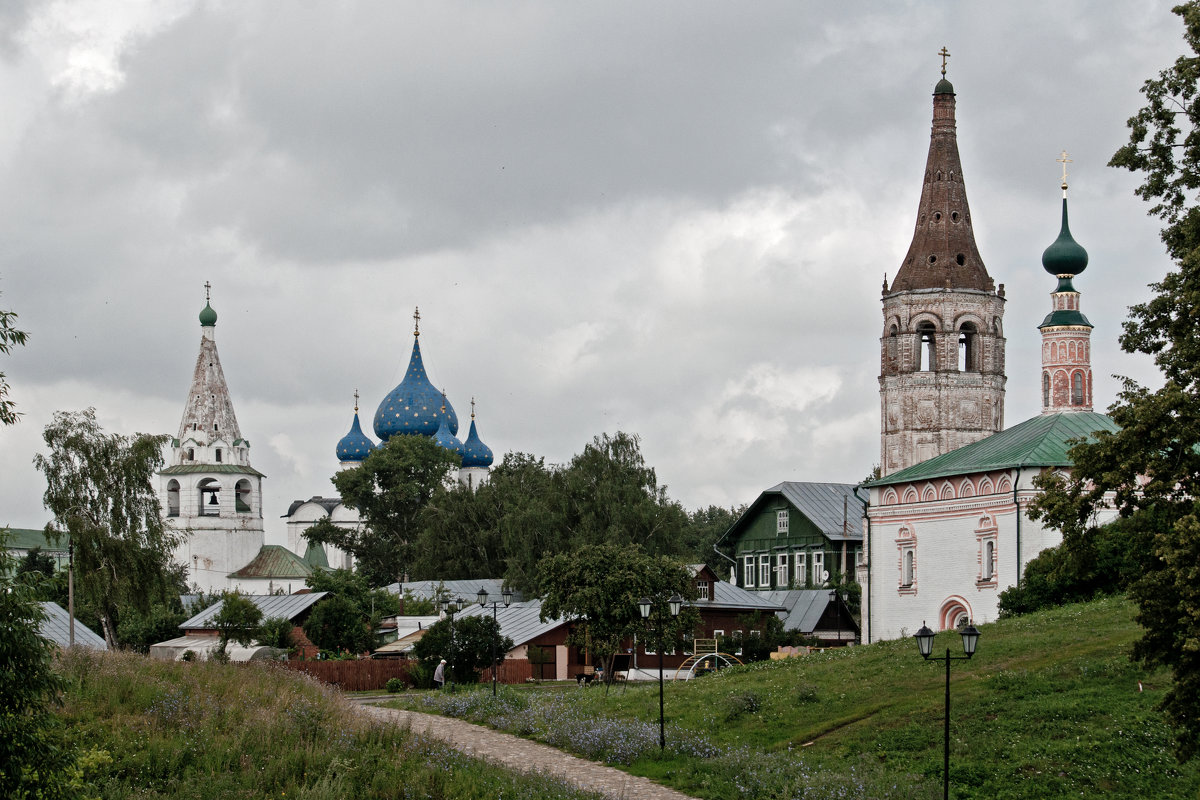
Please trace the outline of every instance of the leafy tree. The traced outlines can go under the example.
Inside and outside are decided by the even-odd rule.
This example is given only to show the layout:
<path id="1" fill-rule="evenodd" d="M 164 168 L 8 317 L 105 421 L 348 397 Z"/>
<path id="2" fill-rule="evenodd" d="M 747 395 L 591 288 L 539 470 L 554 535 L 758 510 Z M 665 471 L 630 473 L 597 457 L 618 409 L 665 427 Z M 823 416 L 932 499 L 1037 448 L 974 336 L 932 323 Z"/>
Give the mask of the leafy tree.
<path id="1" fill-rule="evenodd" d="M 261 645 L 282 650 L 291 650 L 295 647 L 294 632 L 294 627 L 291 621 L 285 618 L 277 617 L 273 617 L 265 619 L 260 626 L 258 639 Z"/>
<path id="2" fill-rule="evenodd" d="M 486 483 L 476 490 L 456 482 L 452 486 L 439 488 L 420 516 L 421 530 L 415 546 L 411 577 L 415 580 L 439 579 L 459 580 L 504 574 L 504 568 L 500 526 L 505 510 L 503 487 L 494 487 Z"/>
<path id="3" fill-rule="evenodd" d="M 122 614 L 118 626 L 118 637 L 123 647 L 127 647 L 141 653 L 148 653 L 151 646 L 180 636 L 179 625 L 188 618 L 177 598 L 172 602 L 155 602 L 145 614 L 133 608 Z"/>
<path id="4" fill-rule="evenodd" d="M 305 630 L 311 641 L 321 649 L 336 652 L 362 653 L 374 649 L 375 643 L 374 632 L 384 617 L 400 614 L 400 602 L 396 596 L 382 589 L 372 589 L 363 575 L 349 570 L 317 571 L 306 581 L 313 591 L 328 592 L 340 600 L 326 608 L 330 600 L 322 601 L 314 610 L 305 624 Z"/>
<path id="5" fill-rule="evenodd" d="M 16 328 L 15 323 L 17 316 L 14 312 L 0 309 L 0 354 L 9 355 L 14 347 L 24 345 L 27 338 L 27 333 Z M 8 399 L 9 387 L 5 373 L 0 372 L 0 425 L 8 426 L 16 423 L 20 415 L 15 409 L 15 404 Z"/>
<path id="6" fill-rule="evenodd" d="M 321 650 L 336 653 L 362 654 L 374 648 L 375 640 L 373 629 L 359 607 L 345 596 L 333 595 L 319 601 L 303 624 L 303 629 L 307 637 Z"/>
<path id="7" fill-rule="evenodd" d="M 1147 103 L 1129 122 L 1130 142 L 1118 150 L 1109 164 L 1143 174 L 1137 194 L 1154 204 L 1149 212 L 1163 220 L 1162 238 L 1174 264 L 1162 281 L 1150 285 L 1155 294 L 1148 302 L 1132 306 L 1120 340 L 1125 351 L 1151 355 L 1163 378 L 1163 386 L 1154 390 L 1127 379 L 1109 413 L 1121 429 L 1115 433 L 1102 432 L 1070 451 L 1074 466 L 1069 479 L 1048 472 L 1038 480 L 1044 491 L 1030 512 L 1063 531 L 1063 547 L 1070 558 L 1083 565 L 1097 553 L 1096 513 L 1112 499 L 1122 517 L 1150 508 L 1157 524 L 1146 547 L 1154 555 L 1146 560 L 1144 572 L 1129 587 L 1144 634 L 1134 647 L 1134 656 L 1149 665 L 1167 665 L 1173 670 L 1173 684 L 1160 706 L 1175 727 L 1177 756 L 1184 761 L 1200 750 L 1200 583 L 1193 577 L 1200 558 L 1200 403 L 1200 263 L 1200 127 L 1200 2 L 1193 0 L 1173 9 L 1184 23 L 1184 38 L 1191 51 L 1142 86 Z"/>
<path id="8" fill-rule="evenodd" d="M 728 574 L 730 567 L 729 560 L 714 552 L 714 545 L 729 529 L 745 511 L 747 507 L 744 503 L 741 507 L 724 508 L 720 506 L 712 505 L 688 513 L 685 530 L 680 542 L 683 554 L 688 558 L 690 563 L 706 563 L 717 575 Z"/>
<path id="9" fill-rule="evenodd" d="M 358 569 L 374 587 L 404 580 L 412 560 L 412 545 L 420 531 L 419 516 L 437 488 L 445 482 L 451 470 L 459 465 L 460 457 L 422 435 L 396 435 L 370 453 L 357 468 L 339 471 L 332 480 L 345 505 L 359 511 L 364 526 L 357 530 L 340 528 L 332 523 L 310 527 L 304 535 L 311 542 L 333 544 L 354 557 Z"/>
<path id="10" fill-rule="evenodd" d="M 38 634 L 43 612 L 35 599 L 28 573 L 16 575 L 14 560 L 7 552 L 7 531 L 0 529 L 0 796 L 15 798 L 64 798 L 77 796 L 78 792 L 72 789 L 68 775 L 75 763 L 75 753 L 67 744 L 50 711 L 51 704 L 58 702 L 64 683 L 53 667 L 54 645 Z"/>
<path id="11" fill-rule="evenodd" d="M 46 578 L 52 578 L 56 570 L 56 563 L 53 557 L 42 552 L 39 546 L 34 548 L 18 561 L 16 571 L 18 575 L 37 573 Z"/>
<path id="12" fill-rule="evenodd" d="M 625 641 L 636 636 L 661 648 L 665 644 L 678 641 L 684 632 L 694 628 L 697 620 L 694 610 L 690 609 L 675 619 L 665 612 L 665 599 L 675 593 L 686 599 L 695 599 L 695 588 L 690 574 L 683 565 L 669 557 L 649 555 L 636 545 L 599 544 L 585 546 L 571 553 L 560 553 L 543 560 L 538 579 L 543 592 L 541 615 L 543 621 L 560 617 L 573 622 L 568 643 L 588 650 L 604 668 L 606 675 L 612 676 L 612 660 Z M 641 617 L 638 602 L 644 595 L 657 599 L 653 624 L 648 625 Z"/>
<path id="13" fill-rule="evenodd" d="M 228 642 L 232 640 L 245 647 L 250 645 L 258 636 L 263 613 L 254 602 L 236 590 L 223 594 L 221 607 L 212 619 L 212 626 L 217 630 L 219 643 L 217 653 L 219 659 L 224 657 Z"/>
<path id="14" fill-rule="evenodd" d="M 474 683 L 478 681 L 481 670 L 492 665 L 493 644 L 498 659 L 514 646 L 510 637 L 501 636 L 498 623 L 489 615 L 478 615 L 443 619 L 431 626 L 414 646 L 414 654 L 429 671 L 443 658 L 447 659 L 449 678 L 456 683 Z"/>
<path id="15" fill-rule="evenodd" d="M 74 544 L 78 593 L 96 609 L 108 647 L 116 648 L 119 611 L 127 606 L 148 614 L 152 603 L 179 594 L 178 573 L 170 558 L 179 537 L 163 524 L 153 480 L 162 463 L 161 451 L 167 436 L 106 434 L 96 420 L 94 408 L 79 412 L 57 412 L 43 434 L 50 455 L 36 454 L 34 462 L 47 478 L 44 504 L 55 516 L 46 533 L 55 541 L 69 535 Z"/>

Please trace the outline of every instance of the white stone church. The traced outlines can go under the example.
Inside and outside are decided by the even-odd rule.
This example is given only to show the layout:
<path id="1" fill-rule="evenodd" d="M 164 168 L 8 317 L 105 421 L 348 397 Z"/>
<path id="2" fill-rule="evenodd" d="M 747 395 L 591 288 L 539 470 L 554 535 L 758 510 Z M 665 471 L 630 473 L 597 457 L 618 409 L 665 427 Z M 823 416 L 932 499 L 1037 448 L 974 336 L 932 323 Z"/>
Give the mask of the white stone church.
<path id="1" fill-rule="evenodd" d="M 1068 227 L 1066 153 L 1063 162 L 1061 232 L 1042 256 L 1043 268 L 1057 280 L 1048 315 L 1039 327 L 1042 339 L 1042 414 L 1003 430 L 1005 385 L 1004 288 L 995 288 L 976 247 L 956 139 L 955 92 L 944 76 L 934 90 L 931 140 L 912 244 L 891 284 L 884 283 L 881 347 L 881 477 L 869 483 L 863 552 L 855 573 L 862 588 L 863 642 L 902 637 L 927 624 L 937 631 L 997 619 L 999 592 L 1017 583 L 1025 565 L 1041 551 L 1062 541 L 1059 532 L 1029 519 L 1026 508 L 1037 493 L 1031 481 L 1045 470 L 1069 470 L 1071 441 L 1116 427 L 1107 416 L 1092 411 L 1091 324 L 1080 310 L 1080 295 L 1072 282 L 1087 266 L 1088 254 L 1072 237 Z"/>
<path id="2" fill-rule="evenodd" d="M 343 505 L 339 498 L 314 497 L 292 503 L 283 516 L 287 519 L 287 546 L 265 545 L 263 475 L 250 464 L 250 443 L 241 432 L 221 366 L 215 339 L 217 315 L 206 295 L 206 305 L 199 317 L 201 332 L 200 350 L 177 436 L 172 441 L 168 465 L 160 473 L 159 499 L 168 526 L 184 534 L 174 559 L 187 567 L 189 587 L 206 592 L 237 589 L 251 594 L 290 593 L 305 588 L 305 578 L 318 568 L 352 567 L 352 558 L 336 548 L 309 544 L 302 536 L 305 529 L 325 517 L 346 528 L 362 525 L 356 511 Z M 494 455 L 478 436 L 472 399 L 472 419 L 466 442 L 457 439 L 458 420 L 450 401 L 428 381 L 419 348 L 419 312 L 415 314 L 414 343 L 406 376 L 381 402 L 374 418 L 374 431 L 383 443 L 394 435 L 426 435 L 463 457 L 457 480 L 473 488 L 486 483 Z M 351 430 L 338 442 L 335 451 L 340 469 L 355 469 L 377 445 L 361 431 L 356 398 Z"/>

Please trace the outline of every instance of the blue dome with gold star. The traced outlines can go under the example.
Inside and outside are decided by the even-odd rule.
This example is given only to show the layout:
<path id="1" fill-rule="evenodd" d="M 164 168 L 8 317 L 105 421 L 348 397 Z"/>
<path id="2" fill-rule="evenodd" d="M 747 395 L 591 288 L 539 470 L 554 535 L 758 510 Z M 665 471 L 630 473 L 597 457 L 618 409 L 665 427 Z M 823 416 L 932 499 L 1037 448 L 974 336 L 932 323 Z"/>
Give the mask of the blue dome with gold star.
<path id="1" fill-rule="evenodd" d="M 385 443 L 394 434 L 419 434 L 429 436 L 436 434 L 444 413 L 450 435 L 456 435 L 458 430 L 458 419 L 452 405 L 446 400 L 443 413 L 443 396 L 429 381 L 423 364 L 419 343 L 419 332 L 416 331 L 412 353 L 406 374 L 400 384 L 387 394 L 376 411 L 373 425 L 375 434 Z"/>
<path id="2" fill-rule="evenodd" d="M 351 429 L 338 443 L 336 449 L 336 454 L 339 462 L 356 461 L 362 461 L 376 446 L 372 440 L 364 435 L 361 429 L 358 413 L 356 409 Z"/>
<path id="3" fill-rule="evenodd" d="M 438 429 L 432 438 L 434 442 L 447 449 L 458 454 L 461 458 L 464 454 L 464 444 L 454 436 L 448 429 L 446 417 L 442 416 L 440 421 Z"/>
<path id="4" fill-rule="evenodd" d="M 462 468 L 475 467 L 487 468 L 491 466 L 494 460 L 492 450 L 481 441 L 478 435 L 474 416 L 473 414 L 468 436 L 464 444 L 464 450 Z"/>

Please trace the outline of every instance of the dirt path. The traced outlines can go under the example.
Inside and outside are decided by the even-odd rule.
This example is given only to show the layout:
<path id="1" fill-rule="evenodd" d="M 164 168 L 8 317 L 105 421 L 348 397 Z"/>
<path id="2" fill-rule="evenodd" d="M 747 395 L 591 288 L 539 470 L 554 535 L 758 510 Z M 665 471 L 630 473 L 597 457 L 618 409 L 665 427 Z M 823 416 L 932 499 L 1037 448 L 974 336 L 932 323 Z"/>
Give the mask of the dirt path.
<path id="1" fill-rule="evenodd" d="M 567 754 L 552 747 L 455 719 L 409 711 L 379 708 L 362 703 L 363 712 L 409 727 L 413 732 L 422 733 L 445 741 L 462 753 L 483 758 L 521 772 L 540 772 L 564 778 L 583 789 L 600 793 L 609 798 L 624 800 L 696 800 L 689 796 L 657 784 L 643 777 L 633 776 L 616 769 Z"/>

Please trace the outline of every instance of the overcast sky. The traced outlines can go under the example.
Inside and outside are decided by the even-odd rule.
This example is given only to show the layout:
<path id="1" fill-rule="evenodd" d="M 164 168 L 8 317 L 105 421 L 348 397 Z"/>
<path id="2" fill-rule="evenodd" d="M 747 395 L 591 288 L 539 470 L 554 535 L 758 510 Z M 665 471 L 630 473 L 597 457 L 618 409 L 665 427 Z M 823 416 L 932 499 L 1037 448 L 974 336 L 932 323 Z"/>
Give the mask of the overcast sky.
<path id="1" fill-rule="evenodd" d="M 1171 1 L 954 3 L 472 2 L 6 2 L 0 7 L 0 307 L 17 312 L 29 345 L 1 361 L 23 420 L 0 432 L 0 524 L 41 527 L 43 482 L 31 463 L 52 412 L 94 406 L 108 431 L 176 433 L 199 345 L 205 281 L 211 281 L 222 364 L 254 466 L 264 472 L 268 541 L 282 541 L 280 519 L 291 500 L 331 492 L 335 444 L 350 426 L 354 389 L 360 390 L 364 428 L 408 364 L 414 306 L 420 306 L 424 364 L 465 421 L 475 396 L 481 437 L 497 455 L 519 450 L 564 463 L 600 432 L 632 431 L 670 494 L 689 508 L 747 503 L 779 480 L 858 481 L 879 461 L 880 284 L 899 269 L 914 227 L 942 46 L 949 48 L 964 176 L 981 255 L 1007 296 L 1008 426 L 1038 414 L 1039 331 L 1054 284 L 1039 262 L 1059 227 L 1059 151 L 1070 151 L 1072 231 L 1092 260 L 1076 284 L 1093 331 L 1098 411 L 1115 397 L 1114 372 L 1154 383 L 1153 366 L 1118 349 L 1120 322 L 1168 267 L 1154 221 L 1133 193 L 1137 177 L 1106 167 L 1140 101 L 1139 86 L 1185 49 Z"/>

